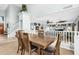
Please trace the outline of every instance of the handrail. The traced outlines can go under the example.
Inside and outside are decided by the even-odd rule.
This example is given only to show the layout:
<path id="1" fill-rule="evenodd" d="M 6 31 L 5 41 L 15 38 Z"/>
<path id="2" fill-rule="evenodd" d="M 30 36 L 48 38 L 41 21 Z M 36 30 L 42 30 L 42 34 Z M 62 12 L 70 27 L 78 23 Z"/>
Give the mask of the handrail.
<path id="1" fill-rule="evenodd" d="M 51 35 L 54 37 L 56 37 L 58 33 L 61 33 L 63 37 L 62 36 L 62 40 L 63 42 L 73 44 L 74 42 L 74 37 L 75 35 L 79 35 L 79 31 L 47 31 L 46 34 Z"/>

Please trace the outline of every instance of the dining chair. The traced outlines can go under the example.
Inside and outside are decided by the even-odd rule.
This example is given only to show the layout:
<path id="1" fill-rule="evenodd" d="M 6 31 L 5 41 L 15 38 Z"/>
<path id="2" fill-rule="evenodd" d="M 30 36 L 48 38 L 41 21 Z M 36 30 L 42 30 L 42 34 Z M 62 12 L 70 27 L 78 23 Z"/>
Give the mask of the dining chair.
<path id="1" fill-rule="evenodd" d="M 49 46 L 45 49 L 41 49 L 41 53 L 44 54 L 50 54 L 59 55 L 60 53 L 60 42 L 61 44 L 60 34 L 58 34 L 58 36 L 54 43 L 55 43 L 54 46 Z"/>
<path id="2" fill-rule="evenodd" d="M 23 47 L 22 54 L 25 54 L 26 51 L 29 51 L 29 54 L 32 54 L 30 53 L 38 49 L 37 48 L 37 47 L 31 44 L 30 43 L 29 39 L 29 35 L 30 34 L 21 32 L 20 35 L 21 33 L 21 37 L 23 44 L 23 45 L 22 49 Z"/>
<path id="3" fill-rule="evenodd" d="M 38 37 L 43 38 L 44 38 L 44 30 L 38 30 Z"/>
<path id="4" fill-rule="evenodd" d="M 22 55 L 22 47 L 23 45 L 22 40 L 20 36 L 20 32 L 23 30 L 18 30 L 16 33 L 16 37 L 18 40 L 18 48 L 17 52 L 18 54 L 20 50 Z"/>

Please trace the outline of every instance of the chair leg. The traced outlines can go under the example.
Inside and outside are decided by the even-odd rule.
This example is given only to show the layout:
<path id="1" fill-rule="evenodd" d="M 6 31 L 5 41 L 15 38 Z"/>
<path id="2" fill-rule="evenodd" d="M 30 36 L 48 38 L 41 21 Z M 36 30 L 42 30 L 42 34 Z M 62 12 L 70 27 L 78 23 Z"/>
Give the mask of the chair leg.
<path id="1" fill-rule="evenodd" d="M 54 52 L 54 55 L 60 55 L 60 52 Z"/>
<path id="2" fill-rule="evenodd" d="M 19 53 L 19 45 L 18 48 L 17 53 Z"/>
<path id="3" fill-rule="evenodd" d="M 58 55 L 60 55 L 60 52 L 58 52 Z"/>
<path id="4" fill-rule="evenodd" d="M 53 53 L 55 55 L 56 55 L 54 51 Z"/>
<path id="5" fill-rule="evenodd" d="M 25 53 L 25 49 L 23 49 L 22 55 L 26 54 Z"/>
<path id="6" fill-rule="evenodd" d="M 21 50 L 21 55 L 23 55 L 23 50 Z"/>
<path id="7" fill-rule="evenodd" d="M 24 50 L 22 48 L 21 53 L 22 56 L 24 54 Z"/>
<path id="8" fill-rule="evenodd" d="M 41 49 L 41 55 L 44 55 L 44 53 Z"/>
<path id="9" fill-rule="evenodd" d="M 38 48 L 38 55 L 41 55 L 40 45 Z"/>
<path id="10" fill-rule="evenodd" d="M 31 42 L 29 42 L 29 55 L 31 55 Z"/>
<path id="11" fill-rule="evenodd" d="M 22 46 L 20 50 L 21 50 L 21 55 L 23 55 L 23 50 L 24 50 Z"/>
<path id="12" fill-rule="evenodd" d="M 29 50 L 29 55 L 31 55 L 31 50 Z"/>

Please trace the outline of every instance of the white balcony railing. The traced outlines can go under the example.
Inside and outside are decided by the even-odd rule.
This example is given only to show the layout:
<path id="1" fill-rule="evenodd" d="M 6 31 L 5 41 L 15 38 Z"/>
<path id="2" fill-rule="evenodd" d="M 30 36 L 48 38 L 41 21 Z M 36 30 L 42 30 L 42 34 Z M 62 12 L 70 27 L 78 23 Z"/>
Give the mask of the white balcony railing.
<path id="1" fill-rule="evenodd" d="M 74 37 L 75 33 L 78 33 L 74 31 L 51 31 L 49 32 L 48 33 L 48 34 L 54 36 L 52 37 L 57 37 L 57 34 L 60 33 L 61 33 L 62 36 L 61 41 L 61 47 L 63 47 L 69 49 L 74 50 Z"/>

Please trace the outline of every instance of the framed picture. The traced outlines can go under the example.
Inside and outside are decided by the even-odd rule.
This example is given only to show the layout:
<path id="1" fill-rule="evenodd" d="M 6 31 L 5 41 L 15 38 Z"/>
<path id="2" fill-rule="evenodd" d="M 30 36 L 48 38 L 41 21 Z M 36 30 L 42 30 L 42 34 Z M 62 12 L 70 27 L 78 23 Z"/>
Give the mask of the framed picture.
<path id="1" fill-rule="evenodd" d="M 36 26 L 36 30 L 39 30 L 39 26 Z"/>

